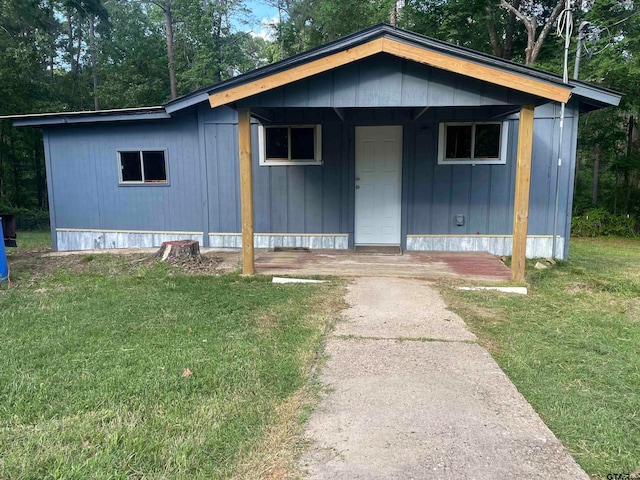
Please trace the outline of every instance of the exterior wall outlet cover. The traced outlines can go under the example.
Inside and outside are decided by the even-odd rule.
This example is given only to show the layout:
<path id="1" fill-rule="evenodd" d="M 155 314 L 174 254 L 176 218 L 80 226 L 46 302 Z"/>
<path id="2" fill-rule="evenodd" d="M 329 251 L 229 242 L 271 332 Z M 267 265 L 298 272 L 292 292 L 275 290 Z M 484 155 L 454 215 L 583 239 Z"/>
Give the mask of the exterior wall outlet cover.
<path id="1" fill-rule="evenodd" d="M 465 218 L 463 214 L 456 214 L 455 217 L 456 226 L 464 226 L 465 222 Z"/>

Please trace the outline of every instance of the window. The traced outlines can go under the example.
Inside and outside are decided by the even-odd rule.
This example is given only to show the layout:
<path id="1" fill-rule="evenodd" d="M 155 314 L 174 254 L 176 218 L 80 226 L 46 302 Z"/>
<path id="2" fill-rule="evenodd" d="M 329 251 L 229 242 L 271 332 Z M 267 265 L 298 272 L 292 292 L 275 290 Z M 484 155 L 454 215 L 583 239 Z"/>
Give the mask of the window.
<path id="1" fill-rule="evenodd" d="M 491 122 L 493 123 L 441 123 L 439 129 L 438 164 L 506 164 L 508 123 Z"/>
<path id="2" fill-rule="evenodd" d="M 299 125 L 297 126 L 260 126 L 259 131 L 260 155 L 260 165 L 322 165 L 321 142 L 321 125 Z"/>
<path id="3" fill-rule="evenodd" d="M 167 184 L 166 154 L 164 150 L 156 150 L 154 151 L 122 151 L 118 152 L 120 172 L 120 184 Z"/>

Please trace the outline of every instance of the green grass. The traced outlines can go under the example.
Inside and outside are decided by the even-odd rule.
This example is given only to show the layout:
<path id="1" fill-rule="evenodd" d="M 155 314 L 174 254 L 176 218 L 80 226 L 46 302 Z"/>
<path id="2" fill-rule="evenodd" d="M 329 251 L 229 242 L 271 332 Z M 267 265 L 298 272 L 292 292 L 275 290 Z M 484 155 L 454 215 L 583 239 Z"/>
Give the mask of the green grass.
<path id="1" fill-rule="evenodd" d="M 0 353 L 3 363 L 0 373 L 0 478 L 24 479 L 227 478 L 242 476 L 256 459 L 275 455 L 282 446 L 271 442 L 287 422 L 295 421 L 304 407 L 297 405 L 324 328 L 340 307 L 341 287 L 336 282 L 323 285 L 272 285 L 269 278 L 243 278 L 236 274 L 220 276 L 187 275 L 167 266 L 132 262 L 131 258 L 100 255 L 69 259 L 40 259 L 17 264 L 13 288 L 0 290 Z M 31 246 L 42 246 L 43 233 L 18 237 Z M 46 272 L 36 276 L 32 270 L 42 268 Z M 187 368 L 193 375 L 182 376 Z"/>
<path id="2" fill-rule="evenodd" d="M 36 249 L 43 250 L 51 247 L 51 235 L 50 231 L 19 231 L 17 234 L 17 248 L 12 247 L 6 249 L 8 256 L 15 255 L 23 251 L 34 250 Z"/>
<path id="3" fill-rule="evenodd" d="M 529 295 L 525 297 L 483 292 L 464 292 L 450 288 L 443 288 L 447 301 L 469 324 L 521 392 L 589 474 L 604 478 L 610 473 L 633 472 L 640 467 L 640 242 L 632 240 L 608 239 L 574 239 L 571 245 L 570 260 L 547 270 L 535 270 L 528 265 Z"/>

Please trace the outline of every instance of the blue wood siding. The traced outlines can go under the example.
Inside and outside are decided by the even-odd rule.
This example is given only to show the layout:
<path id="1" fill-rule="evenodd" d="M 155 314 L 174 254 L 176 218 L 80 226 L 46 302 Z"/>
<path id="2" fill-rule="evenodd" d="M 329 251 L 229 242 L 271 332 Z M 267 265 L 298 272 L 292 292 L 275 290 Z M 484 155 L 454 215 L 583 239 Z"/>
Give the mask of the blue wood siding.
<path id="1" fill-rule="evenodd" d="M 356 125 L 402 125 L 404 129 L 403 163 L 403 239 L 405 234 L 457 235 L 512 234 L 518 127 L 517 115 L 509 117 L 508 158 L 506 165 L 437 165 L 438 122 L 456 120 L 479 121 L 492 119 L 483 108 L 432 108 L 414 123 L 415 109 L 347 109 L 345 123 L 330 109 L 307 109 L 293 108 L 268 110 L 275 123 L 321 123 L 323 127 L 323 166 L 259 166 L 258 160 L 257 125 L 253 126 L 254 205 L 255 230 L 261 233 L 354 233 L 354 135 Z M 226 232 L 240 232 L 236 123 L 231 123 L 207 124 L 207 158 L 209 173 L 211 231 Z M 558 137 L 556 111 L 543 105 L 536 112 L 529 228 L 530 235 L 547 235 L 552 234 Z M 558 234 L 565 234 L 571 196 L 568 189 L 572 162 L 571 135 L 574 129 L 573 108 L 568 108 L 565 130 L 565 162 L 562 175 Z M 465 215 L 464 226 L 456 226 L 455 214 Z"/>
<path id="2" fill-rule="evenodd" d="M 254 195 L 263 200 L 255 203 L 256 231 L 268 233 L 347 233 L 348 223 L 344 221 L 347 214 L 347 199 L 343 198 L 349 176 L 348 159 L 348 150 L 342 125 L 335 123 L 323 123 L 323 165 L 318 166 L 267 167 L 258 165 L 257 143 L 254 150 Z"/>
<path id="3" fill-rule="evenodd" d="M 307 110 L 283 112 L 280 120 L 284 123 L 323 123 L 323 165 L 278 167 L 259 166 L 258 125 L 254 123 L 252 130 L 254 221 L 255 231 L 259 233 L 349 233 L 349 178 L 352 170 L 349 166 L 350 153 L 348 131 L 333 112 Z M 229 118 L 206 118 L 204 122 L 209 192 L 210 231 L 228 233 L 239 232 L 241 228 L 239 197 L 237 116 Z"/>
<path id="4" fill-rule="evenodd" d="M 534 97 L 502 87 L 488 84 L 481 81 L 406 60 L 386 54 L 380 54 L 345 66 L 242 100 L 238 104 L 259 107 L 390 107 L 395 106 L 408 107 L 427 106 L 436 107 L 440 106 L 519 105 L 536 102 Z"/>
<path id="5" fill-rule="evenodd" d="M 355 129 L 357 125 L 402 125 L 404 130 L 402 223 L 403 243 L 406 235 L 472 235 L 511 234 L 518 126 L 517 116 L 509 116 L 508 157 L 506 165 L 437 165 L 438 122 L 457 120 L 477 121 L 494 119 L 497 112 L 508 113 L 510 106 L 433 107 L 414 120 L 422 108 L 344 108 L 344 121 L 330 108 L 266 108 L 273 122 L 287 124 L 323 124 L 323 166 L 259 166 L 258 121 L 253 122 L 254 211 L 255 229 L 257 233 L 350 234 L 350 242 L 354 241 Z M 49 172 L 55 228 L 235 233 L 241 230 L 239 191 L 237 114 L 227 107 L 211 110 L 204 104 L 169 120 L 120 124 L 55 127 L 47 128 Z M 552 234 L 557 155 L 560 144 L 556 106 L 543 106 L 536 109 L 529 229 L 531 236 Z M 117 150 L 140 150 L 162 149 L 167 151 L 169 186 L 118 186 Z M 421 92 L 418 80 L 431 82 L 442 73 L 403 63 L 399 72 L 384 64 L 358 75 L 358 81 L 374 90 L 384 88 L 384 78 L 392 77 L 403 85 L 400 94 L 388 92 L 388 102 L 421 100 L 438 89 Z M 576 127 L 575 109 L 571 106 L 567 112 L 560 183 L 561 189 L 558 234 L 567 236 L 570 218 Z M 445 80 L 438 83 L 442 95 L 452 102 L 484 103 L 490 93 L 491 102 L 505 92 L 487 87 L 473 94 L 474 82 L 458 79 L 448 97 Z M 318 94 L 309 104 L 335 101 L 334 83 L 328 89 L 318 84 Z M 367 103 L 369 98 L 357 88 L 352 95 L 341 89 L 342 98 Z M 464 226 L 455 225 L 455 214 L 465 215 Z M 310 86 L 300 86 L 299 95 L 308 95 Z M 282 98 L 296 104 L 281 88 Z"/>
<path id="6" fill-rule="evenodd" d="M 170 231 L 202 231 L 200 173 L 200 162 L 196 118 L 192 114 L 174 120 L 149 123 L 138 122 L 129 124 L 107 124 L 53 128 L 48 130 L 51 169 L 48 173 L 54 193 L 56 228 L 104 229 Z M 118 158 L 116 154 L 120 150 L 166 150 L 169 185 L 119 186 Z"/>
<path id="7" fill-rule="evenodd" d="M 472 235 L 511 234 L 513 222 L 513 204 L 515 187 L 518 122 L 513 119 L 509 121 L 508 156 L 506 165 L 437 165 L 437 151 L 438 121 L 451 120 L 445 112 L 441 112 L 439 120 L 416 126 L 415 149 L 408 156 L 414 164 L 411 169 L 414 173 L 405 187 L 409 189 L 408 228 L 407 234 L 449 234 Z M 532 162 L 529 227 L 529 235 L 550 235 L 553 231 L 554 201 L 559 139 L 558 128 L 559 120 L 551 115 L 546 106 L 536 111 L 534 127 L 534 149 Z M 574 108 L 568 108 L 565 128 L 559 209 L 558 235 L 567 235 L 572 195 L 570 187 L 575 151 L 570 140 L 575 127 Z M 465 225 L 458 227 L 455 223 L 455 214 L 465 215 Z"/>

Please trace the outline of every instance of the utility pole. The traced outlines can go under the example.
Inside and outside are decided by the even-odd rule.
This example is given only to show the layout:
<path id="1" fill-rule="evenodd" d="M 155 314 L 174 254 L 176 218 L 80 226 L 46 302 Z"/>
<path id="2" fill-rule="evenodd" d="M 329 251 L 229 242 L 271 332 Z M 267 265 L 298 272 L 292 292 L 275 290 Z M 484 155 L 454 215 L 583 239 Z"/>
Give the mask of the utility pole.
<path id="1" fill-rule="evenodd" d="M 574 67 L 573 79 L 577 80 L 579 76 L 580 64 L 582 52 L 582 45 L 583 43 L 585 30 L 588 25 L 590 25 L 590 22 L 584 21 L 579 26 L 578 34 L 576 55 Z"/>

